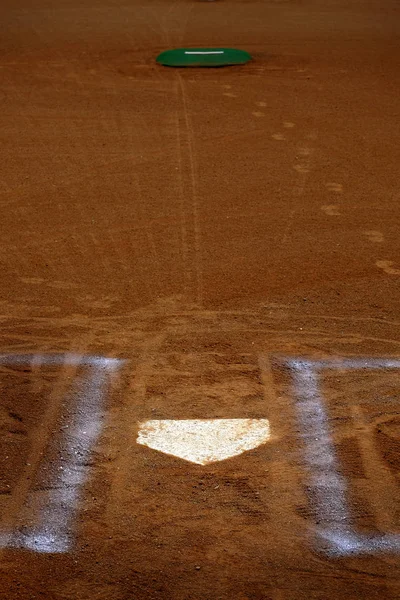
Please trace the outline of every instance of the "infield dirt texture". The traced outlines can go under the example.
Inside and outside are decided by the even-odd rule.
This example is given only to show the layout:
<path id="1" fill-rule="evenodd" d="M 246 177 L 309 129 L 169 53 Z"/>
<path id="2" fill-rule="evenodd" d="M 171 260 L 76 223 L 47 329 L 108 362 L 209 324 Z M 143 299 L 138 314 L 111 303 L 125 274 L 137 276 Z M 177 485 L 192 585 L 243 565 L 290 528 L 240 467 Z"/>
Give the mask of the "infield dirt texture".
<path id="1" fill-rule="evenodd" d="M 0 317 L 0 595 L 6 600 L 392 600 L 399 598 L 400 510 L 400 196 L 399 189 L 400 49 L 400 9 L 397 0 L 220 0 L 215 2 L 154 0 L 3 0 L 0 23 L 0 203 Z M 242 420 L 241 428 L 263 426 L 268 440 L 225 460 L 197 464 L 137 443 L 138 436 L 154 435 L 154 420 L 166 431 L 180 422 L 189 439 L 188 421 L 211 419 L 214 432 L 228 419 Z M 215 69 L 173 69 L 156 65 L 156 57 L 167 48 L 237 47 L 253 54 L 247 65 Z"/>

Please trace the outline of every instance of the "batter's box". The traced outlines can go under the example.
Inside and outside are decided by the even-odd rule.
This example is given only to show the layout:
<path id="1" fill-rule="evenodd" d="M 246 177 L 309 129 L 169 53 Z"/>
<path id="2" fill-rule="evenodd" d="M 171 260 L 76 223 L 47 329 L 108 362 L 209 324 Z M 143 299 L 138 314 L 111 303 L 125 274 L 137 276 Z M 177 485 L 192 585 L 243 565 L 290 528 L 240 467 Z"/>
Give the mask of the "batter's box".
<path id="1" fill-rule="evenodd" d="M 21 547 L 40 552 L 65 552 L 72 545 L 75 518 L 82 487 L 87 479 L 90 454 L 101 430 L 105 394 L 112 375 L 123 361 L 117 359 L 71 354 L 10 354 L 0 356 L 0 386 L 1 390 L 0 409 L 1 446 L 0 489 L 1 514 L 0 529 L 0 547 Z"/>
<path id="2" fill-rule="evenodd" d="M 399 513 L 399 481 L 398 476 L 399 454 L 399 414 L 398 410 L 400 358 L 344 358 L 328 360 L 291 359 L 284 361 L 290 370 L 293 381 L 297 415 L 301 437 L 304 444 L 304 456 L 308 471 L 307 487 L 314 514 L 318 525 L 317 532 L 326 549 L 340 555 L 376 552 L 400 552 Z M 368 506 L 370 510 L 357 510 L 357 506 Z"/>

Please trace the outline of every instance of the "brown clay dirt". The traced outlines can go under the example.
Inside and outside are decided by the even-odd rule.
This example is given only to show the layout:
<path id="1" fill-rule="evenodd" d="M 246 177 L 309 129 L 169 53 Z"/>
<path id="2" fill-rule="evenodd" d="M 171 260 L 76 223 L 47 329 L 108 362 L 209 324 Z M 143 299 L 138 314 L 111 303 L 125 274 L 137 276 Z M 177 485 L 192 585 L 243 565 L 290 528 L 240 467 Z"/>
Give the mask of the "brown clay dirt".
<path id="1" fill-rule="evenodd" d="M 219 0 L 215 2 L 160 0 L 3 0 L 0 24 L 1 247 L 0 468 L 0 595 L 7 600 L 205 600 L 394 599 L 400 597 L 400 415 L 400 266 L 399 221 L 400 12 L 397 0 Z M 139 423 L 151 419 L 197 419 L 268 418 L 272 437 L 266 444 L 228 460 L 200 466 L 136 444 Z M 158 52 L 180 46 L 233 46 L 251 51 L 254 61 L 239 68 L 174 70 L 155 65 Z M 60 547 L 45 550 L 47 531 L 60 533 Z M 105 362 L 90 356 L 124 360 L 111 374 Z M 90 449 L 84 445 L 97 428 L 99 435 Z"/>

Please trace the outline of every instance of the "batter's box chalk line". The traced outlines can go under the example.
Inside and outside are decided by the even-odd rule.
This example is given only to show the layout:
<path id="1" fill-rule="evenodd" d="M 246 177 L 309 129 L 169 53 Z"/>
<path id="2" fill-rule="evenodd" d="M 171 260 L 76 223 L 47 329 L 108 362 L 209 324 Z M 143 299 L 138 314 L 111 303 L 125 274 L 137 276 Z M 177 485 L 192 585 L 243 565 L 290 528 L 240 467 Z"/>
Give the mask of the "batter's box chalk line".
<path id="1" fill-rule="evenodd" d="M 85 377 L 76 377 L 66 394 L 66 399 L 70 400 L 74 407 L 68 420 L 68 425 L 57 434 L 58 457 L 57 464 L 52 463 L 51 468 L 55 474 L 51 480 L 51 489 L 46 489 L 46 493 L 32 499 L 32 485 L 27 495 L 25 503 L 21 510 L 34 503 L 35 511 L 35 526 L 9 527 L 0 533 L 0 547 L 11 547 L 24 548 L 43 553 L 60 553 L 68 551 L 72 546 L 76 512 L 82 489 L 86 480 L 87 470 L 85 466 L 102 429 L 102 413 L 106 389 L 112 374 L 118 370 L 125 361 L 118 359 L 68 353 L 70 354 L 42 354 L 0 355 L 0 365 L 11 367 L 30 367 L 34 364 L 50 367 L 58 366 L 79 367 L 85 368 Z"/>
<path id="2" fill-rule="evenodd" d="M 400 535 L 390 533 L 378 535 L 368 535 L 355 532 L 347 498 L 347 483 L 345 478 L 341 475 L 329 425 L 329 420 L 320 388 L 320 377 L 324 370 L 400 370 L 400 358 L 347 358 L 327 360 L 311 360 L 299 358 L 284 359 L 291 373 L 294 388 L 296 411 L 301 433 L 301 438 L 304 444 L 304 458 L 310 474 L 308 484 L 313 494 L 318 520 L 321 525 L 316 531 L 324 549 L 330 553 L 342 556 L 348 555 L 384 552 L 400 552 Z"/>
<path id="3" fill-rule="evenodd" d="M 102 414 L 107 387 L 110 377 L 127 361 L 97 356 L 70 354 L 25 355 L 0 354 L 0 365 L 29 367 L 33 365 L 82 367 L 86 368 L 84 377 L 76 378 L 66 395 L 74 406 L 67 428 L 62 428 L 57 437 L 59 465 L 50 487 L 39 501 L 35 499 L 35 526 L 9 528 L 0 533 L 0 547 L 17 547 L 43 553 L 61 553 L 70 550 L 74 541 L 74 528 L 78 503 L 87 474 L 84 464 L 88 460 L 102 430 Z M 330 553 L 343 556 L 368 553 L 400 551 L 400 534 L 365 535 L 355 531 L 347 498 L 347 481 L 341 474 L 329 424 L 329 420 L 320 388 L 320 378 L 324 370 L 400 370 L 400 358 L 349 358 L 326 360 L 314 360 L 299 358 L 288 358 L 283 360 L 290 371 L 293 383 L 296 410 L 304 448 L 304 459 L 310 474 L 308 484 L 314 495 L 319 526 L 317 530 L 321 546 Z M 265 420 L 243 420 L 237 419 L 224 423 L 235 431 L 239 425 L 251 433 L 248 445 L 255 447 L 269 438 L 269 423 Z M 146 446 L 158 444 L 160 429 L 171 428 L 171 421 L 161 423 L 147 422 L 141 433 Z M 216 436 L 220 434 L 214 420 L 202 420 L 202 428 L 209 427 Z M 204 464 L 219 458 L 201 455 L 195 461 Z M 27 503 L 31 501 L 32 492 L 28 490 Z M 194 423 L 186 421 L 185 427 L 189 429 Z M 174 421 L 173 431 L 178 427 Z"/>

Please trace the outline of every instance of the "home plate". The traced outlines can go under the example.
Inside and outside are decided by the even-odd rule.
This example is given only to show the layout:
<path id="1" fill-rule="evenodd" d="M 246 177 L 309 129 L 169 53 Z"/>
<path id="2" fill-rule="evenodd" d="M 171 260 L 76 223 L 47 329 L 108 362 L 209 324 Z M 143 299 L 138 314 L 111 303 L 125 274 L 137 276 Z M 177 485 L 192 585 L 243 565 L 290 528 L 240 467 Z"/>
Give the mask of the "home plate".
<path id="1" fill-rule="evenodd" d="M 268 419 L 196 419 L 194 420 L 150 420 L 139 424 L 139 430 L 137 442 L 152 449 L 201 465 L 222 461 L 257 447 L 268 441 L 270 437 L 270 428 Z"/>

